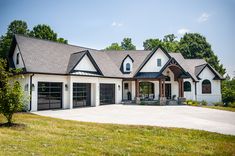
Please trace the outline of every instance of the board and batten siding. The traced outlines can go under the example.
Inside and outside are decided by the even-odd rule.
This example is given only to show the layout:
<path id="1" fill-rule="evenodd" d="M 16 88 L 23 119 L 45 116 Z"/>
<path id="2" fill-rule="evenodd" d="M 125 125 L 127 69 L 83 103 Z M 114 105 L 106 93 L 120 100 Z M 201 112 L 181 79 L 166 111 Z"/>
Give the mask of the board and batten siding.
<path id="1" fill-rule="evenodd" d="M 159 72 L 162 68 L 167 62 L 169 59 L 163 51 L 159 48 L 157 50 L 148 61 L 143 67 L 140 71 L 141 72 Z M 161 65 L 159 68 L 157 65 L 157 59 L 161 59 Z"/>
<path id="2" fill-rule="evenodd" d="M 97 72 L 96 68 L 94 66 L 87 55 L 85 55 L 76 66 L 74 69 L 75 70 L 88 71 Z"/>

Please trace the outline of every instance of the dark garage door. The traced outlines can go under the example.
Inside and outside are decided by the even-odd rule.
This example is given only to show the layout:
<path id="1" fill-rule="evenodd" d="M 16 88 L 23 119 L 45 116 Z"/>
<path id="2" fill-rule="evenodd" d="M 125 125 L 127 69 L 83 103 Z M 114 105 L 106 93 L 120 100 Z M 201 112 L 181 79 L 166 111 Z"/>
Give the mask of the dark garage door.
<path id="1" fill-rule="evenodd" d="M 100 105 L 110 104 L 114 104 L 115 102 L 115 84 L 100 84 Z"/>
<path id="2" fill-rule="evenodd" d="M 91 106 L 91 84 L 87 83 L 73 83 L 73 105 L 74 109 L 76 107 L 80 107 Z"/>
<path id="3" fill-rule="evenodd" d="M 50 82 L 38 82 L 38 110 L 45 110 L 54 109 L 58 109 L 62 108 L 62 83 Z"/>

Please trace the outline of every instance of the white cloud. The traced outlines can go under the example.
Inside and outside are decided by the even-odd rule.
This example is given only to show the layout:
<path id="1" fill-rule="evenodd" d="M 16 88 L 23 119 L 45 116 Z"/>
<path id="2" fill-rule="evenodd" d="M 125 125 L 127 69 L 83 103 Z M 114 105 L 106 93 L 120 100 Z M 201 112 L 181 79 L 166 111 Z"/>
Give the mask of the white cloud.
<path id="1" fill-rule="evenodd" d="M 203 13 L 202 13 L 198 19 L 198 22 L 201 23 L 207 21 L 211 15 L 205 12 Z"/>
<path id="2" fill-rule="evenodd" d="M 114 21 L 114 23 L 113 21 L 111 25 L 114 27 L 122 27 L 123 25 L 124 24 L 120 23 Z"/>
<path id="3" fill-rule="evenodd" d="M 181 35 L 185 35 L 183 34 L 190 32 L 190 30 L 186 28 L 182 28 L 178 30 L 177 33 Z"/>

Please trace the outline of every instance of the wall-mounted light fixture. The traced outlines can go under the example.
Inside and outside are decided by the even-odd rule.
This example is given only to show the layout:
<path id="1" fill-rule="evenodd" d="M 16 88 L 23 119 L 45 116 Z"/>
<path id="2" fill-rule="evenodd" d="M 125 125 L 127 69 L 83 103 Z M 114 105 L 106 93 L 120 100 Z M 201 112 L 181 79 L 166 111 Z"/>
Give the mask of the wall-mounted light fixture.
<path id="1" fill-rule="evenodd" d="M 24 89 L 24 91 L 28 91 L 28 84 L 25 84 Z"/>
<path id="2" fill-rule="evenodd" d="M 33 92 L 35 90 L 35 86 L 36 85 L 32 84 L 31 89 Z"/>
<path id="3" fill-rule="evenodd" d="M 69 85 L 65 84 L 65 90 L 68 91 L 68 86 Z"/>

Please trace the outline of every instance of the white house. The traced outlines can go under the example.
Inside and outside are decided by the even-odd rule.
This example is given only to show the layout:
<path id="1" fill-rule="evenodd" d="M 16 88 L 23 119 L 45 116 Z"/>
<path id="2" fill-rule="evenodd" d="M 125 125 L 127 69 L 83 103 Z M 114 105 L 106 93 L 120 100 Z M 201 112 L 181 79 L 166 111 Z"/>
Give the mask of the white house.
<path id="1" fill-rule="evenodd" d="M 111 51 L 97 50 L 78 46 L 70 45 L 18 35 L 15 35 L 9 54 L 9 58 L 10 68 L 23 68 L 24 79 L 20 80 L 25 92 L 30 98 L 29 107 L 30 111 L 44 110 L 49 109 L 71 109 L 76 107 L 93 106 L 97 106 L 107 104 L 119 103 L 130 100 L 160 100 L 160 104 L 165 104 L 173 99 L 180 99 L 205 100 L 209 102 L 216 102 L 221 101 L 221 80 L 224 78 L 202 59 L 184 59 L 181 53 L 169 53 L 161 47 L 158 47 L 152 51 L 137 50 L 135 51 Z"/>

